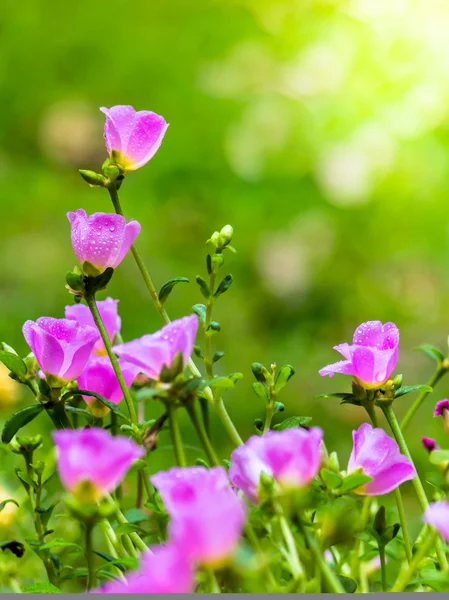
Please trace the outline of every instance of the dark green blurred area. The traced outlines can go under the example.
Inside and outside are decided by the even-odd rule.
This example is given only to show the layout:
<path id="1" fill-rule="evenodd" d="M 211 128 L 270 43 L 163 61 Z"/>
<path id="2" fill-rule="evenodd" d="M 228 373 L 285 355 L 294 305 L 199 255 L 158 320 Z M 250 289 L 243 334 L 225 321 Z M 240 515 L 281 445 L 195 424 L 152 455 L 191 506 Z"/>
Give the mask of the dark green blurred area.
<path id="1" fill-rule="evenodd" d="M 412 349 L 425 341 L 446 348 L 449 325 L 449 232 L 447 220 L 447 179 L 449 168 L 448 6 L 438 2 L 294 0 L 159 2 L 58 3 L 48 0 L 28 0 L 11 6 L 0 15 L 0 172 L 1 239 L 0 338 L 24 354 L 28 351 L 20 331 L 24 321 L 44 315 L 63 317 L 64 306 L 72 301 L 65 289 L 65 273 L 75 265 L 65 213 L 83 206 L 89 212 L 112 210 L 106 191 L 90 188 L 78 177 L 77 168 L 98 169 L 106 156 L 102 138 L 103 116 L 97 108 L 122 103 L 160 113 L 171 123 L 160 151 L 146 167 L 126 178 L 120 194 L 125 213 L 143 224 L 138 245 L 158 287 L 172 276 L 188 276 L 192 284 L 177 287 L 166 304 L 173 319 L 188 313 L 201 298 L 194 279 L 205 272 L 206 238 L 227 223 L 234 225 L 237 255 L 228 254 L 225 269 L 234 275 L 234 285 L 218 302 L 215 318 L 223 325 L 216 346 L 227 354 L 217 366 L 219 375 L 240 371 L 246 376 L 226 398 L 228 408 L 243 437 L 252 434 L 254 418 L 262 416 L 263 408 L 251 388 L 251 362 L 292 364 L 297 373 L 284 393 L 285 415 L 311 415 L 324 430 L 329 449 L 339 449 L 344 466 L 351 448 L 350 430 L 366 418 L 355 406 L 338 406 L 338 400 L 313 399 L 318 393 L 349 390 L 349 378 L 321 379 L 317 369 L 339 359 L 331 346 L 350 339 L 359 322 L 374 319 L 396 322 L 402 334 L 398 369 L 407 385 L 427 381 L 435 365 Z M 156 330 L 161 324 L 130 256 L 115 273 L 108 294 L 119 299 L 125 340 Z M 418 438 L 432 435 L 445 445 L 441 424 L 432 419 L 433 402 L 446 395 L 449 381 L 443 381 L 436 393 L 423 407 L 407 434 L 421 469 L 430 469 Z M 216 417 L 213 431 L 223 457 L 232 450 Z M 152 456 L 152 469 L 169 466 L 171 450 L 162 448 Z M 397 412 L 402 416 L 414 397 L 400 398 Z M 42 416 L 28 431 L 47 430 L 49 425 Z M 184 434 L 190 443 L 197 444 L 186 421 Z M 160 408 L 150 405 L 148 414 L 158 414 Z"/>

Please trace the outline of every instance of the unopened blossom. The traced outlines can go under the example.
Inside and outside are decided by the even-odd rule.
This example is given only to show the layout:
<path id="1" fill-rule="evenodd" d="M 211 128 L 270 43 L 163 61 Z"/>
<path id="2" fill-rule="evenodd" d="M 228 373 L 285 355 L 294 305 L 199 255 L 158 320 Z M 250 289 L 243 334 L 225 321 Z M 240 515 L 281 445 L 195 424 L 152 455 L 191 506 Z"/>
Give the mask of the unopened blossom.
<path id="1" fill-rule="evenodd" d="M 116 268 L 120 264 L 134 242 L 141 229 L 140 224 L 135 220 L 131 220 L 127 223 L 124 216 L 113 213 L 103 213 L 99 212 L 88 216 L 84 209 L 79 209 L 74 212 L 66 213 L 71 225 L 71 236 L 73 249 L 76 256 L 81 263 L 88 262 L 100 271 L 104 271 L 107 267 Z"/>
<path id="2" fill-rule="evenodd" d="M 424 516 L 424 521 L 429 525 L 436 529 L 440 535 L 444 538 L 447 543 L 449 543 L 449 503 L 443 500 L 430 504 L 425 511 Z"/>
<path id="3" fill-rule="evenodd" d="M 47 376 L 51 375 L 59 379 L 63 382 L 67 382 L 77 378 L 83 370 L 91 354 L 93 348 L 100 336 L 97 329 L 88 325 L 79 325 L 71 319 L 57 319 L 49 317 L 41 317 L 35 322 L 28 320 L 23 327 L 23 334 L 34 355 L 41 370 Z"/>
<path id="4" fill-rule="evenodd" d="M 435 440 L 431 438 L 424 437 L 420 440 L 424 448 L 430 453 L 434 451 L 439 449 L 439 447 Z"/>
<path id="5" fill-rule="evenodd" d="M 318 473 L 321 462 L 321 443 L 323 434 L 321 429 L 316 427 L 309 430 L 297 427 L 278 432 L 271 431 L 262 436 L 252 435 L 244 445 L 239 447 L 232 453 L 229 474 L 230 479 L 235 486 L 243 491 L 252 502 L 257 503 L 259 496 L 259 485 L 261 474 L 264 473 L 272 477 L 281 489 L 285 490 L 302 488 L 308 485 Z"/>
<path id="6" fill-rule="evenodd" d="M 109 297 L 104 300 L 96 302 L 97 307 L 109 338 L 112 342 L 120 331 L 121 325 L 121 320 L 118 314 L 117 305 L 119 301 Z M 90 310 L 85 304 L 73 304 L 65 307 L 65 317 L 75 321 L 79 325 L 87 325 L 97 328 Z M 102 339 L 100 338 L 94 347 L 94 353 L 100 355 L 106 354 L 106 350 Z"/>
<path id="7" fill-rule="evenodd" d="M 333 377 L 334 373 L 339 373 L 354 376 L 366 388 L 377 388 L 384 384 L 390 377 L 396 365 L 398 357 L 399 333 L 398 329 L 393 322 L 383 324 L 379 321 L 368 321 L 360 325 L 355 331 L 352 344 L 343 343 L 333 347 L 346 359 L 327 366 L 318 371 L 320 375 Z"/>
<path id="8" fill-rule="evenodd" d="M 194 569 L 182 546 L 172 542 L 159 546 L 153 546 L 141 556 L 141 562 L 138 570 L 127 574 L 126 582 L 120 581 L 110 581 L 92 593 L 112 593 L 143 594 L 147 593 L 170 594 L 181 594 L 194 593 Z"/>
<path id="9" fill-rule="evenodd" d="M 356 490 L 359 495 L 376 496 L 387 494 L 406 481 L 411 480 L 417 475 L 415 469 L 409 458 L 402 454 L 398 445 L 394 439 L 387 435 L 382 428 L 373 428 L 369 423 L 363 423 L 357 431 L 353 431 L 353 449 L 348 462 L 348 474 L 360 469 L 368 476 L 373 479 Z"/>
<path id="10" fill-rule="evenodd" d="M 106 146 L 113 162 L 125 173 L 133 171 L 145 165 L 154 155 L 160 147 L 168 125 L 163 117 L 151 111 L 136 111 L 132 106 L 118 105 L 110 108 L 101 107 L 100 109 L 106 116 L 104 131 Z"/>
<path id="11" fill-rule="evenodd" d="M 69 429 L 52 432 L 57 451 L 57 467 L 60 478 L 65 488 L 74 495 L 88 493 L 88 499 L 92 501 L 97 500 L 113 490 L 118 486 L 133 463 L 144 455 L 144 450 L 132 440 L 122 436 L 113 436 L 106 430 L 96 427 L 88 429 L 69 430 Z"/>
<path id="12" fill-rule="evenodd" d="M 151 481 L 158 490 L 170 516 L 169 531 L 171 538 L 181 545 L 191 560 L 207 565 L 216 566 L 226 562 L 235 552 L 241 536 L 245 520 L 246 512 L 244 502 L 231 487 L 225 470 L 221 466 L 208 469 L 201 467 L 187 467 L 185 468 L 173 468 L 165 472 L 160 472 L 152 476 Z"/>
<path id="13" fill-rule="evenodd" d="M 198 317 L 193 314 L 171 322 L 158 331 L 126 343 L 114 346 L 113 350 L 117 355 L 139 367 L 143 373 L 152 379 L 158 379 L 163 367 L 171 365 L 176 355 L 181 351 L 185 367 L 187 365 L 194 346 L 198 325 Z"/>
<path id="14" fill-rule="evenodd" d="M 123 393 L 109 357 L 105 356 L 92 356 L 81 375 L 77 379 L 79 389 L 97 393 L 117 405 L 123 398 Z M 139 372 L 139 368 L 132 364 L 122 359 L 118 359 L 118 363 L 122 373 L 126 386 L 130 387 Z M 100 417 L 109 412 L 109 409 L 91 396 L 84 395 L 83 397 L 87 404 L 91 405 L 91 411 L 95 416 Z"/>
<path id="15" fill-rule="evenodd" d="M 449 433 L 449 399 L 445 399 L 438 401 L 435 407 L 434 413 L 434 417 L 438 417 L 441 416 L 443 421 L 443 426 L 446 433 Z"/>

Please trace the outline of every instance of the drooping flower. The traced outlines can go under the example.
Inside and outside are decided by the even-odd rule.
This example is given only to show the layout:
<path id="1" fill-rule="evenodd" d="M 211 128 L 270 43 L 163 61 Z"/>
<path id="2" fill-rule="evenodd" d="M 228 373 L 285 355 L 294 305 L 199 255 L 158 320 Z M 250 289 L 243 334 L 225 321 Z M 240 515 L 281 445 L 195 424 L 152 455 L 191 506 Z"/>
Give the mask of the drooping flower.
<path id="1" fill-rule="evenodd" d="M 291 428 L 278 432 L 271 431 L 262 436 L 253 436 L 243 445 L 239 447 L 232 453 L 229 474 L 230 479 L 235 486 L 243 491 L 252 502 L 257 503 L 259 496 L 259 485 L 261 474 L 264 473 L 274 478 L 281 489 L 297 489 L 307 486 L 318 473 L 321 461 L 321 449 L 322 431 L 319 427 L 308 430 L 301 428 Z"/>
<path id="2" fill-rule="evenodd" d="M 79 209 L 74 212 L 66 213 L 71 225 L 71 236 L 73 249 L 76 256 L 81 263 L 88 262 L 100 271 L 104 271 L 108 267 L 116 268 L 122 261 L 142 228 L 136 220 L 130 220 L 127 224 L 125 217 L 114 213 L 95 213 L 89 216 L 84 209 Z"/>
<path id="3" fill-rule="evenodd" d="M 435 407 L 434 413 L 434 417 L 438 417 L 441 416 L 443 421 L 443 426 L 446 433 L 449 433 L 449 399 L 444 399 L 439 401 L 438 401 Z"/>
<path id="4" fill-rule="evenodd" d="M 424 437 L 420 440 L 423 446 L 427 452 L 431 453 L 432 452 L 439 449 L 439 447 L 435 440 L 431 438 Z"/>
<path id="5" fill-rule="evenodd" d="M 109 297 L 102 301 L 97 301 L 97 307 L 109 338 L 112 342 L 116 334 L 120 332 L 121 324 L 121 320 L 118 314 L 117 305 L 119 301 Z M 96 328 L 96 326 L 89 308 L 85 305 L 81 304 L 74 304 L 65 307 L 65 317 L 75 321 L 79 326 L 87 325 Z M 106 355 L 105 347 L 101 337 L 94 347 L 94 353 L 100 355 Z"/>
<path id="6" fill-rule="evenodd" d="M 91 429 L 63 430 L 52 432 L 57 451 L 57 465 L 60 478 L 65 488 L 74 495 L 87 494 L 90 501 L 97 500 L 117 487 L 133 463 L 144 455 L 144 450 L 132 440 L 121 436 L 113 436 L 106 430 L 99 428 L 89 428 Z"/>
<path id="7" fill-rule="evenodd" d="M 225 562 L 230 558 L 236 549 L 244 526 L 246 512 L 243 500 L 232 489 L 224 468 L 216 467 L 209 469 L 202 467 L 188 467 L 186 468 L 173 468 L 165 472 L 160 472 L 152 476 L 151 480 L 159 492 L 170 516 L 169 531 L 172 539 L 177 541 L 192 560 L 203 564 L 216 566 Z"/>
<path id="8" fill-rule="evenodd" d="M 398 356 L 399 332 L 394 323 L 387 323 L 383 324 L 379 321 L 369 321 L 360 325 L 355 331 L 352 344 L 343 343 L 334 347 L 346 359 L 327 366 L 318 371 L 320 375 L 333 377 L 336 372 L 356 377 L 366 388 L 377 388 L 384 384 L 390 377 L 396 365 Z"/>
<path id="9" fill-rule="evenodd" d="M 35 322 L 28 320 L 23 327 L 23 334 L 35 357 L 40 368 L 46 376 L 53 376 L 65 382 L 75 379 L 81 374 L 99 337 L 98 329 L 85 325 L 79 325 L 74 321 L 66 319 L 57 319 L 49 317 L 41 317 Z"/>
<path id="10" fill-rule="evenodd" d="M 424 521 L 429 525 L 436 529 L 441 536 L 449 543 L 449 503 L 443 500 L 430 504 L 425 511 L 424 516 Z"/>
<path id="11" fill-rule="evenodd" d="M 411 480 L 417 475 L 415 469 L 409 458 L 402 454 L 396 441 L 386 434 L 382 428 L 373 428 L 369 423 L 363 423 L 357 431 L 353 431 L 353 449 L 348 462 L 348 474 L 361 468 L 364 474 L 373 479 L 361 487 L 355 492 L 361 495 L 376 496 L 387 494 L 406 481 Z"/>
<path id="12" fill-rule="evenodd" d="M 152 547 L 141 556 L 141 563 L 138 570 L 130 573 L 127 577 L 126 582 L 118 581 L 110 581 L 92 593 L 116 593 L 139 594 L 151 593 L 166 594 L 185 594 L 194 592 L 194 569 L 182 546 L 172 542 L 164 545 Z"/>
<path id="13" fill-rule="evenodd" d="M 79 389 L 95 392 L 109 400 L 117 405 L 123 398 L 123 394 L 118 380 L 108 356 L 92 356 L 81 375 L 77 379 Z M 119 366 L 126 384 L 128 388 L 133 382 L 140 370 L 137 366 L 127 362 L 122 359 L 118 359 Z M 100 418 L 109 412 L 108 408 L 104 406 L 101 402 L 90 396 L 85 395 L 83 398 L 90 407 L 92 414 Z"/>
<path id="14" fill-rule="evenodd" d="M 126 343 L 114 346 L 113 350 L 120 357 L 140 367 L 142 373 L 153 379 L 158 379 L 163 366 L 169 367 L 177 354 L 181 352 L 183 356 L 184 365 L 187 365 L 193 349 L 198 326 L 198 317 L 194 314 L 171 322 L 158 331 Z"/>
<path id="15" fill-rule="evenodd" d="M 164 118 L 151 111 L 136 111 L 132 106 L 118 105 L 108 109 L 104 107 L 99 108 L 106 116 L 104 135 L 107 149 L 114 163 L 125 173 L 133 171 L 143 166 L 152 158 L 159 148 L 168 126 Z"/>

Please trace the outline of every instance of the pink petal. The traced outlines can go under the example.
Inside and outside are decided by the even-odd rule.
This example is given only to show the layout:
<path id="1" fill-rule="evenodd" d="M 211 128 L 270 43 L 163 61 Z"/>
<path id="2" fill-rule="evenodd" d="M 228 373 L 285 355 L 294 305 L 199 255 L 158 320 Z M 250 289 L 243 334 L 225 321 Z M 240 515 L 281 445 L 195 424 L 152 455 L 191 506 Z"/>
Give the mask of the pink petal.
<path id="1" fill-rule="evenodd" d="M 136 112 L 132 106 L 126 105 L 118 105 L 108 109 L 102 106 L 100 109 L 106 116 L 104 132 L 106 147 L 109 153 L 113 150 L 123 153 L 128 143 L 129 138 L 136 122 Z"/>
<path id="2" fill-rule="evenodd" d="M 133 243 L 140 232 L 141 226 L 137 221 L 131 220 L 125 227 L 120 249 L 116 255 L 114 260 L 110 266 L 116 268 L 122 261 L 128 252 Z"/>
<path id="3" fill-rule="evenodd" d="M 134 168 L 139 168 L 148 162 L 154 155 L 160 146 L 168 126 L 164 118 L 153 112 L 147 111 L 141 111 L 137 113 L 137 121 L 131 134 L 124 153 L 134 164 Z"/>
<path id="4" fill-rule="evenodd" d="M 333 377 L 335 373 L 339 373 L 349 375 L 353 375 L 353 367 L 351 361 L 339 361 L 329 365 L 319 370 L 319 375 L 324 376 L 328 375 L 329 377 Z"/>

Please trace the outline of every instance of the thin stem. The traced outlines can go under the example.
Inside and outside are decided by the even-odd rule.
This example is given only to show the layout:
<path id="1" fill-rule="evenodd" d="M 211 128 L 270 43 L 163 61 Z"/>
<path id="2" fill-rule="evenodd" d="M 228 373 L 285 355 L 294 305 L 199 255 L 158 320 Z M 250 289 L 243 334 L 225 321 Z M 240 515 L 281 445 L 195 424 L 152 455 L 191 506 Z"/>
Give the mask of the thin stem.
<path id="1" fill-rule="evenodd" d="M 381 568 L 381 573 L 382 591 L 385 592 L 387 591 L 386 567 L 385 552 L 385 547 L 383 544 L 379 544 L 378 546 Z"/>
<path id="2" fill-rule="evenodd" d="M 123 377 L 117 358 L 112 350 L 112 345 L 98 310 L 94 295 L 90 294 L 85 295 L 86 302 L 92 314 L 95 323 L 100 333 L 115 374 L 119 383 L 122 392 L 127 405 L 131 420 L 135 424 L 137 424 L 137 416 L 132 398 L 128 388 Z"/>
<path id="3" fill-rule="evenodd" d="M 211 465 L 218 466 L 221 464 L 214 449 L 211 442 L 204 425 L 203 421 L 199 419 L 197 413 L 196 406 L 193 402 L 191 403 L 189 402 L 184 405 L 187 411 L 208 459 Z"/>
<path id="4" fill-rule="evenodd" d="M 303 575 L 303 570 L 300 562 L 295 540 L 292 533 L 286 518 L 283 514 L 279 514 L 279 521 L 284 539 L 287 546 L 288 551 L 290 568 L 293 576 L 295 580 L 299 580 Z"/>
<path id="5" fill-rule="evenodd" d="M 414 464 L 411 455 L 391 404 L 387 405 L 383 405 L 382 409 L 393 432 L 395 438 L 403 454 L 409 458 L 410 462 Z M 428 502 L 425 491 L 418 473 L 415 468 L 416 475 L 413 480 L 413 484 L 422 510 L 424 513 L 428 505 Z M 441 569 L 446 572 L 448 568 L 448 564 L 444 550 L 440 539 L 437 539 L 435 545 L 436 550 Z"/>
<path id="6" fill-rule="evenodd" d="M 274 402 L 270 401 L 266 406 L 265 422 L 264 423 L 263 434 L 270 430 L 271 424 L 274 414 Z"/>
<path id="7" fill-rule="evenodd" d="M 259 540 L 251 524 L 248 521 L 245 527 L 245 532 L 248 539 L 255 550 L 261 564 L 265 563 L 264 562 L 263 557 L 263 552 L 259 542 Z M 265 565 L 263 569 L 264 574 L 266 575 L 268 585 L 271 587 L 270 592 L 276 592 L 278 587 L 275 578 L 269 565 Z"/>
<path id="8" fill-rule="evenodd" d="M 237 446 L 243 445 L 243 441 L 240 436 L 235 426 L 226 410 L 223 400 L 220 398 L 216 399 L 214 404 L 217 413 L 222 423 L 234 445 Z"/>
<path id="9" fill-rule="evenodd" d="M 166 407 L 169 418 L 169 422 L 170 430 L 176 461 L 179 466 L 183 467 L 187 466 L 187 463 L 178 420 L 177 407 L 170 401 L 166 403 Z"/>
<path id="10" fill-rule="evenodd" d="M 409 564 L 411 563 L 413 556 L 411 548 L 411 544 L 407 526 L 407 523 L 400 487 L 395 489 L 395 495 L 396 501 L 400 522 L 406 557 Z"/>
<path id="11" fill-rule="evenodd" d="M 360 579 L 362 582 L 362 567 L 360 559 L 360 555 L 363 554 L 364 546 L 364 542 L 359 538 L 357 538 L 354 549 L 353 549 L 351 565 L 351 572 L 352 576 L 355 580 Z M 372 497 L 366 496 L 363 502 L 361 516 L 361 522 L 360 529 L 364 530 L 369 519 Z"/>
<path id="12" fill-rule="evenodd" d="M 122 544 L 108 520 L 104 520 L 99 522 L 99 527 L 103 532 L 107 541 L 109 548 L 113 548 L 115 552 L 110 551 L 111 555 L 122 558 L 128 556 Z"/>
<path id="13" fill-rule="evenodd" d="M 323 576 L 327 583 L 329 590 L 334 593 L 346 593 L 339 579 L 325 559 L 319 546 L 318 543 L 309 533 L 306 526 L 300 520 L 300 527 L 311 553 L 320 569 Z"/>
<path id="14" fill-rule="evenodd" d="M 411 420 L 414 416 L 427 397 L 432 392 L 422 391 L 418 396 L 406 414 L 401 422 L 400 426 L 403 433 L 408 426 Z M 429 381 L 427 385 L 433 388 L 436 384 L 448 370 L 449 366 L 446 359 L 445 361 L 439 364 L 437 369 Z"/>
<path id="15" fill-rule="evenodd" d="M 88 573 L 87 586 L 87 590 L 91 590 L 94 586 L 95 580 L 94 561 L 92 540 L 93 536 L 93 524 L 89 523 L 85 523 L 85 553 L 87 564 Z"/>
<path id="16" fill-rule="evenodd" d="M 432 532 L 424 543 L 420 546 L 419 550 L 415 554 L 407 570 L 402 570 L 391 590 L 393 592 L 402 592 L 413 576 L 419 564 L 425 557 L 435 543 L 437 538 L 437 532 Z"/>

